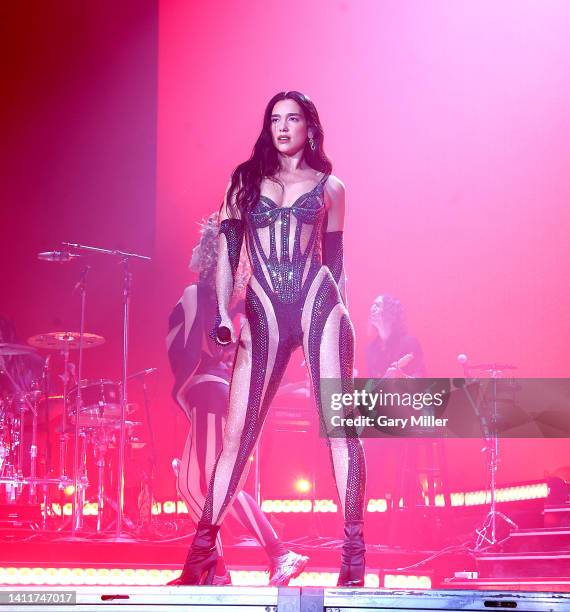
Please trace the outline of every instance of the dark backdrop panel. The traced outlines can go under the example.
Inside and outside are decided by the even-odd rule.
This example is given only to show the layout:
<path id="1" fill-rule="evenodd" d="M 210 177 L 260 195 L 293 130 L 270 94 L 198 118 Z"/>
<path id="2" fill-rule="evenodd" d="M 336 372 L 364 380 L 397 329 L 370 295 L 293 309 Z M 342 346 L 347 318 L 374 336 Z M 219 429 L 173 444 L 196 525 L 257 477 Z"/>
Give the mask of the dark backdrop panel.
<path id="1" fill-rule="evenodd" d="M 79 328 L 79 294 L 72 291 L 84 264 L 89 264 L 86 330 L 105 336 L 106 344 L 85 353 L 84 378 L 121 378 L 121 267 L 115 260 L 99 256 L 64 265 L 37 261 L 38 251 L 58 249 L 63 239 L 154 256 L 155 222 L 158 11 L 156 0 L 87 1 L 61 0 L 55 2 L 3 2 L 0 6 L 0 53 L 3 59 L 2 94 L 0 98 L 0 198 L 0 238 L 2 247 L 0 313 L 14 319 L 21 338 L 48 331 Z M 153 290 L 154 264 L 133 264 L 133 280 L 130 371 L 153 366 L 153 350 L 163 351 L 149 330 L 158 329 L 162 335 L 163 321 L 154 321 L 149 298 Z M 61 362 L 56 354 L 52 363 L 56 375 Z M 138 389 L 133 384 L 132 397 L 138 400 Z"/>

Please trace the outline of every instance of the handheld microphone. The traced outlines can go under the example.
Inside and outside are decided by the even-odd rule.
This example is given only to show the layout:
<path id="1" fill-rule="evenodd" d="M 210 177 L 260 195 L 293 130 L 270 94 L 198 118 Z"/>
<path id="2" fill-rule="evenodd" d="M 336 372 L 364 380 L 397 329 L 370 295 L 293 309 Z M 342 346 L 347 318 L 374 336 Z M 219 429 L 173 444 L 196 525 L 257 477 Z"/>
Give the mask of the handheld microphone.
<path id="1" fill-rule="evenodd" d="M 217 330 L 216 334 L 218 342 L 223 345 L 229 344 L 231 341 L 231 333 L 229 328 L 224 326 L 220 326 Z"/>

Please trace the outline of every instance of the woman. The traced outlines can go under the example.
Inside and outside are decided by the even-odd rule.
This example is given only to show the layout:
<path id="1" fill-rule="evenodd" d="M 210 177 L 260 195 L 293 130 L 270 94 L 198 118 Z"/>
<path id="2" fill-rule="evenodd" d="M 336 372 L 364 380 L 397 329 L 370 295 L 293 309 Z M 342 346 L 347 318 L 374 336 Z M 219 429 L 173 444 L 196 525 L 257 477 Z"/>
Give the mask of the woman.
<path id="1" fill-rule="evenodd" d="M 229 309 L 242 242 L 245 235 L 252 275 L 246 293 L 246 320 L 240 331 L 230 387 L 230 403 L 222 450 L 216 462 L 202 517 L 182 574 L 184 584 L 198 584 L 212 579 L 217 557 L 215 539 L 223 519 L 246 476 L 249 457 L 254 449 L 268 410 L 293 350 L 299 346 L 303 348 L 320 414 L 323 420 L 320 390 L 320 377 L 339 379 L 339 390 L 349 392 L 352 388 L 354 331 L 339 289 L 343 284 L 342 236 L 344 213 L 344 184 L 331 174 L 332 165 L 323 151 L 323 130 L 314 103 L 302 93 L 292 91 L 278 93 L 269 101 L 264 114 L 263 126 L 250 159 L 237 167 L 233 173 L 222 205 L 216 283 L 218 310 L 213 335 L 221 345 L 236 341 Z M 364 452 L 355 431 L 349 430 L 345 436 L 328 439 L 333 469 L 345 519 L 345 537 L 338 585 L 343 586 L 362 586 L 364 578 L 363 501 L 365 481 Z"/>
<path id="2" fill-rule="evenodd" d="M 386 294 L 377 296 L 370 307 L 369 322 L 372 339 L 366 350 L 368 373 L 368 377 L 379 378 L 423 377 L 425 372 L 423 352 L 417 339 L 407 333 L 404 308 L 400 300 L 390 295 Z"/>
<path id="3" fill-rule="evenodd" d="M 177 483 L 179 492 L 186 503 L 190 515 L 198 524 L 216 458 L 220 451 L 228 404 L 228 384 L 230 369 L 231 350 L 217 347 L 208 336 L 216 310 L 214 283 L 217 255 L 218 214 L 214 213 L 202 226 L 200 243 L 193 250 L 189 268 L 199 273 L 199 282 L 187 287 L 182 298 L 171 313 L 167 341 L 169 358 L 175 378 L 173 393 L 175 399 L 190 420 L 191 426 L 179 466 Z M 262 545 L 270 560 L 270 585 L 287 585 L 290 579 L 301 573 L 309 558 L 287 550 L 278 538 L 265 515 L 251 496 L 242 490 L 236 497 L 231 509 L 233 515 Z M 229 577 L 220 554 L 214 584 L 229 584 Z M 236 285 L 243 290 L 246 279 L 246 271 L 242 265 L 236 276 Z M 217 538 L 217 551 L 221 552 L 221 541 Z M 181 584 L 180 578 L 172 584 Z"/>

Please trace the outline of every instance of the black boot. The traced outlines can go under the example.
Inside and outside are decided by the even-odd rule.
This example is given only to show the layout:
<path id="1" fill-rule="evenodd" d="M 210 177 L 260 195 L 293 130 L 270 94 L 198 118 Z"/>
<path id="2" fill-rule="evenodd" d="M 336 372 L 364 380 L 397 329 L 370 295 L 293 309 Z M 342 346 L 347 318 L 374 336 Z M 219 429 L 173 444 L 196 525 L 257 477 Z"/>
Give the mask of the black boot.
<path id="1" fill-rule="evenodd" d="M 344 533 L 345 537 L 342 550 L 341 565 L 337 586 L 352 587 L 360 587 L 364 586 L 365 563 L 365 547 L 363 533 L 363 521 L 345 521 Z"/>
<path id="2" fill-rule="evenodd" d="M 231 575 L 226 566 L 223 557 L 218 556 L 215 573 L 212 584 L 215 586 L 231 586 Z"/>
<path id="3" fill-rule="evenodd" d="M 216 539 L 220 526 L 201 523 L 198 523 L 197 529 L 180 577 L 168 583 L 170 585 L 189 585 L 212 584 L 214 579 L 218 558 L 218 554 L 216 548 Z"/>

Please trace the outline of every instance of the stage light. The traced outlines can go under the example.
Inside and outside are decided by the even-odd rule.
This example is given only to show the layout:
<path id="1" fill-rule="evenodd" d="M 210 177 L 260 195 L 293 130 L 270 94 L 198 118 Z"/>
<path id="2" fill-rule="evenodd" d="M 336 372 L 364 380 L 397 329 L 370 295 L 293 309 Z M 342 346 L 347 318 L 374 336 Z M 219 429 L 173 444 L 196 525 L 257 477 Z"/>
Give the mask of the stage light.
<path id="1" fill-rule="evenodd" d="M 263 586 L 268 585 L 269 575 L 267 572 L 257 571 L 252 571 L 230 570 L 232 585 L 239 586 Z"/>
<path id="2" fill-rule="evenodd" d="M 380 498 L 378 499 L 369 499 L 367 506 L 367 512 L 373 513 L 374 512 L 387 512 L 387 503 L 386 499 Z"/>
<path id="3" fill-rule="evenodd" d="M 386 573 L 380 576 L 380 581 L 381 579 L 384 588 L 393 589 L 431 589 L 432 585 L 430 576 L 426 575 L 419 575 L 399 573 L 397 574 Z"/>
<path id="4" fill-rule="evenodd" d="M 550 491 L 548 483 L 544 482 L 533 482 L 525 484 L 497 487 L 496 492 L 496 501 L 501 503 L 537 499 L 546 499 L 549 495 Z M 491 500 L 491 495 L 490 490 L 480 490 L 476 491 L 456 492 L 450 493 L 451 507 L 465 506 L 472 506 L 489 504 Z M 435 497 L 435 506 L 440 507 L 444 507 L 445 503 L 443 493 L 438 493 Z"/>
<path id="5" fill-rule="evenodd" d="M 290 586 L 310 586 L 335 587 L 338 580 L 338 572 L 304 572 L 299 576 L 289 582 Z"/>
<path id="6" fill-rule="evenodd" d="M 73 495 L 75 491 L 75 489 L 74 485 L 71 485 L 71 484 L 64 487 L 63 491 L 66 496 L 68 496 L 68 497 Z"/>
<path id="7" fill-rule="evenodd" d="M 314 503 L 310 500 L 306 499 L 286 499 L 284 500 L 264 500 L 262 503 L 262 511 L 269 513 L 308 513 L 312 511 L 317 512 L 337 512 L 338 508 L 332 500 L 315 500 Z"/>
<path id="8" fill-rule="evenodd" d="M 180 575 L 180 570 L 168 569 L 120 568 L 48 568 L 12 567 L 0 568 L 0 584 L 10 585 L 91 586 L 158 586 L 163 585 Z M 338 572 L 319 571 L 321 572 L 304 572 L 290 583 L 293 586 L 335 586 L 338 579 Z M 268 584 L 269 576 L 268 572 L 256 570 L 230 570 L 233 586 L 263 586 Z M 367 573 L 365 577 L 365 587 L 378 588 L 380 583 L 377 574 Z"/>
<path id="9" fill-rule="evenodd" d="M 333 500 L 327 499 L 323 499 L 314 501 L 313 510 L 314 512 L 327 513 L 336 513 L 338 510 L 337 504 Z"/>
<path id="10" fill-rule="evenodd" d="M 27 567 L 17 568 L 0 568 L 0 583 L 12 585 L 95 585 L 103 586 L 108 585 L 118 586 L 123 585 L 159 586 L 164 584 L 181 574 L 178 570 L 118 568 L 25 568 Z"/>
<path id="11" fill-rule="evenodd" d="M 301 478 L 297 479 L 294 486 L 297 491 L 301 493 L 306 493 L 310 491 L 312 487 L 310 481 L 304 478 Z"/>
<path id="12" fill-rule="evenodd" d="M 98 503 L 96 502 L 88 502 L 84 504 L 83 511 L 83 515 L 86 516 L 97 516 L 98 512 Z"/>

